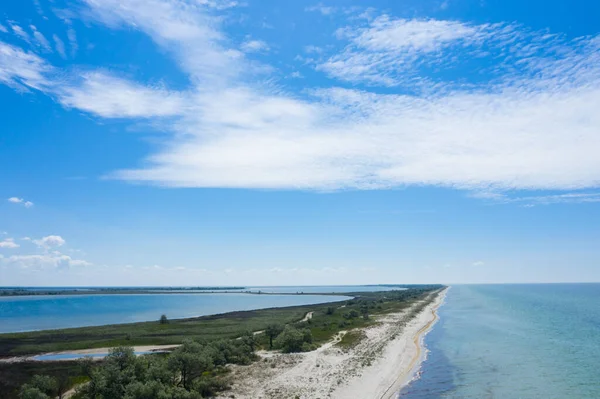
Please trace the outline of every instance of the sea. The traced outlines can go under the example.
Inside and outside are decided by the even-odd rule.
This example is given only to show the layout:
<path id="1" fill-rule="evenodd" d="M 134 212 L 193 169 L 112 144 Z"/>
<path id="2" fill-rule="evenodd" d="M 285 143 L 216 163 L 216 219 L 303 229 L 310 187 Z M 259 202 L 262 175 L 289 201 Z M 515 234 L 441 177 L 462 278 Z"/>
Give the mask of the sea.
<path id="1" fill-rule="evenodd" d="M 524 285 L 456 285 L 449 288 L 444 305 L 438 310 L 439 320 L 425 339 L 427 356 L 416 379 L 399 393 L 401 399 L 575 399 L 600 399 L 600 284 L 548 284 Z"/>
<path id="2" fill-rule="evenodd" d="M 218 293 L 208 293 L 201 291 L 194 293 L 179 293 L 119 294 L 84 294 L 90 288 L 79 288 L 80 293 L 76 295 L 41 295 L 0 297 L 0 333 L 4 333 L 103 325 L 158 320 L 163 313 L 170 319 L 194 317 L 238 311 L 334 302 L 348 300 L 352 297 L 342 295 L 338 296 L 321 295 L 327 293 L 342 293 L 366 291 L 400 289 L 396 287 L 376 286 L 305 286 L 289 287 L 248 287 L 243 290 L 267 293 L 284 293 L 288 295 L 259 295 L 240 292 Z M 71 287 L 30 288 L 35 291 L 53 290 L 57 292 L 74 289 Z M 290 295 L 288 294 L 305 293 L 305 295 Z"/>

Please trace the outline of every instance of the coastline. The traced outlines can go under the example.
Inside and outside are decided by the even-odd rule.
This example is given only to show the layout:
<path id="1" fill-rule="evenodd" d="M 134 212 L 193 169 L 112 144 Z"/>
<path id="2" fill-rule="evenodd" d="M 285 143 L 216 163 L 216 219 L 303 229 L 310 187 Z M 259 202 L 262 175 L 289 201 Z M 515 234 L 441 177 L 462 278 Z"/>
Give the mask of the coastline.
<path id="1" fill-rule="evenodd" d="M 318 397 L 339 399 L 358 398 L 395 398 L 402 388 L 411 382 L 419 369 L 426 352 L 423 346 L 423 339 L 438 319 L 437 310 L 444 300 L 447 288 L 441 291 L 416 315 L 407 321 L 411 311 L 416 310 L 419 304 L 414 305 L 404 312 L 385 315 L 377 319 L 377 325 L 363 329 L 365 336 L 354 348 L 342 349 L 337 344 L 347 332 L 343 332 L 332 341 L 311 352 L 294 354 L 259 353 L 262 359 L 249 366 L 232 366 L 233 388 L 220 398 L 229 397 L 233 394 L 236 398 L 272 398 L 289 397 L 310 398 Z"/>
<path id="2" fill-rule="evenodd" d="M 424 339 L 439 319 L 437 312 L 438 308 L 443 304 L 448 288 L 444 288 L 436 297 L 421 313 L 411 320 L 401 333 L 401 337 L 390 342 L 384 353 L 378 360 L 376 364 L 361 377 L 332 397 L 340 399 L 348 398 L 354 393 L 361 392 L 359 397 L 364 398 L 390 399 L 398 397 L 400 391 L 416 378 L 418 372 L 426 356 L 426 349 L 424 345 Z"/>
<path id="3" fill-rule="evenodd" d="M 438 296 L 438 297 L 429 310 L 431 311 L 433 318 L 420 330 L 417 333 L 413 340 L 414 345 L 417 349 L 417 353 L 411 362 L 412 366 L 407 370 L 398 378 L 398 382 L 395 386 L 394 395 L 389 397 L 397 397 L 403 388 L 404 388 L 419 377 L 419 372 L 427 356 L 427 349 L 425 345 L 425 338 L 439 320 L 438 309 L 444 304 L 447 293 L 450 287 L 446 287 Z"/>

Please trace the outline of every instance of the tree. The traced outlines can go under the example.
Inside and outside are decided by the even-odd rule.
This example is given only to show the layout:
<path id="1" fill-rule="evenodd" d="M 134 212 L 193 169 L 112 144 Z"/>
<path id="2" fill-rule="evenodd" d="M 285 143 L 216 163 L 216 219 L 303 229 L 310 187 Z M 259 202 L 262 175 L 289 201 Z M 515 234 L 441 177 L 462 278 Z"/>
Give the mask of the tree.
<path id="1" fill-rule="evenodd" d="M 251 352 L 254 352 L 257 342 L 256 338 L 254 333 L 248 330 L 244 331 L 241 337 L 240 337 L 242 342 L 249 347 Z"/>
<path id="2" fill-rule="evenodd" d="M 202 345 L 192 341 L 187 340 L 169 356 L 168 361 L 169 368 L 178 372 L 181 377 L 180 385 L 187 390 L 190 390 L 192 381 L 206 371 L 212 369 L 213 365 L 212 357 L 210 356 L 209 352 L 205 351 Z"/>
<path id="3" fill-rule="evenodd" d="M 326 314 L 329 315 L 333 315 L 335 311 L 335 308 L 330 306 L 326 310 Z"/>
<path id="4" fill-rule="evenodd" d="M 254 357 L 253 348 L 256 344 L 254 335 L 248 331 L 241 339 L 206 342 L 187 340 L 178 348 L 166 356 L 149 355 L 137 357 L 131 347 L 119 347 L 111 349 L 105 361 L 92 363 L 91 358 L 80 360 L 81 373 L 89 377 L 89 383 L 83 385 L 78 388 L 77 397 L 81 399 L 201 399 L 205 397 L 211 397 L 228 388 L 228 383 L 219 372 L 211 372 L 216 365 L 221 366 L 228 363 L 249 364 Z M 55 399 L 62 391 L 61 381 L 45 376 L 35 376 L 29 383 L 24 385 L 19 393 L 19 399 Z"/>
<path id="5" fill-rule="evenodd" d="M 21 399 L 43 399 L 52 398 L 56 396 L 58 392 L 58 384 L 55 378 L 49 376 L 43 375 L 35 375 L 29 382 L 22 387 L 19 395 Z"/>
<path id="6" fill-rule="evenodd" d="M 276 346 L 282 349 L 283 352 L 287 353 L 296 352 L 300 352 L 306 349 L 307 347 L 304 343 L 310 344 L 312 341 L 312 335 L 309 329 L 300 330 L 292 326 L 287 325 L 280 335 L 276 338 L 275 343 Z"/>
<path id="7" fill-rule="evenodd" d="M 269 324 L 265 330 L 265 334 L 269 337 L 270 349 L 274 348 L 273 347 L 273 341 L 277 336 L 283 332 L 284 328 L 281 324 Z"/>
<path id="8" fill-rule="evenodd" d="M 22 399 L 49 399 L 52 398 L 41 391 L 37 388 L 32 387 L 25 384 L 21 389 L 19 394 L 19 398 Z"/>
<path id="9" fill-rule="evenodd" d="M 162 314 L 159 321 L 161 325 L 162 324 L 168 324 L 169 322 L 168 318 L 167 318 L 166 314 Z"/>

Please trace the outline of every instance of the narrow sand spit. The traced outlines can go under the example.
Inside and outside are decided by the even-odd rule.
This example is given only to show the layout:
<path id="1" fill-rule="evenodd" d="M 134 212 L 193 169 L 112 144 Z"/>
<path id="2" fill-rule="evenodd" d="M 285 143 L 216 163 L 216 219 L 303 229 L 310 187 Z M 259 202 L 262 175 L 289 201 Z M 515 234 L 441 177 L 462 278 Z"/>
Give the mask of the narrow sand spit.
<path id="1" fill-rule="evenodd" d="M 407 312 L 386 315 L 378 319 L 377 325 L 364 329 L 366 336 L 355 348 L 343 350 L 335 346 L 342 338 L 346 332 L 341 332 L 330 342 L 312 352 L 297 354 L 283 354 L 260 352 L 262 359 L 249 366 L 232 366 L 233 390 L 225 392 L 221 398 L 274 399 L 292 398 L 313 399 L 321 398 L 348 399 L 393 398 L 414 376 L 424 355 L 421 345 L 425 333 L 429 331 L 437 319 L 436 311 L 444 299 L 445 291 L 438 295 L 428 306 L 410 321 L 406 324 Z"/>

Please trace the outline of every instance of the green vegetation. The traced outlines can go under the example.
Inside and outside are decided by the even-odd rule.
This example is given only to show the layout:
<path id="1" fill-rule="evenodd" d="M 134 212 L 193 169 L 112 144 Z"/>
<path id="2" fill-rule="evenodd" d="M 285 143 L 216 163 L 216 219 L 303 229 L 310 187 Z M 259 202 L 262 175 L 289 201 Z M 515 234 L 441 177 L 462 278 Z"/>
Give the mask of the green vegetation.
<path id="1" fill-rule="evenodd" d="M 280 324 L 274 323 L 273 324 L 269 324 L 265 330 L 265 334 L 269 339 L 269 349 L 273 349 L 273 339 L 283 332 L 284 328 L 284 326 Z"/>
<path id="2" fill-rule="evenodd" d="M 148 380 L 146 374 L 136 376 L 131 382 L 127 396 L 117 396 L 113 398 L 198 398 L 206 395 L 226 388 L 227 372 L 223 367 L 223 356 L 228 363 L 248 364 L 254 359 L 254 350 L 272 348 L 287 352 L 311 350 L 330 340 L 342 330 L 349 331 L 338 345 L 350 348 L 362 339 L 360 328 L 373 324 L 377 315 L 404 310 L 443 286 L 421 286 L 401 291 L 350 293 L 355 299 L 334 303 L 231 313 L 190 319 L 170 320 L 165 324 L 156 321 L 141 323 L 9 334 L 0 335 L 0 357 L 79 349 L 141 345 L 184 344 L 181 348 L 168 355 L 142 356 L 140 362 L 147 362 L 149 369 L 176 373 L 177 384 L 156 385 Z M 74 362 L 23 362 L 0 365 L 0 398 L 16 398 L 20 386 L 28 382 L 30 398 L 41 399 L 36 389 L 45 394 L 31 379 L 35 374 L 52 376 L 64 388 L 86 381 L 105 381 L 111 374 L 108 368 L 102 378 L 95 376 L 98 368 L 109 360 L 78 364 Z M 421 304 L 411 310 L 411 315 L 418 313 L 426 304 Z M 302 322 L 307 312 L 312 312 L 312 318 Z M 252 333 L 265 330 L 261 335 Z"/>
<path id="3" fill-rule="evenodd" d="M 8 357 L 24 355 L 32 355 L 41 353 L 72 350 L 124 346 L 181 344 L 185 339 L 196 338 L 211 340 L 226 338 L 238 338 L 245 330 L 254 331 L 265 330 L 269 324 L 288 324 L 301 320 L 308 311 L 328 306 L 326 304 L 283 308 L 276 308 L 252 311 L 234 312 L 224 314 L 185 319 L 169 320 L 169 324 L 164 324 L 154 321 L 137 323 L 28 332 L 20 333 L 0 334 L 0 357 Z"/>
<path id="4" fill-rule="evenodd" d="M 55 380 L 57 384 L 62 384 L 64 389 L 85 381 L 85 377 L 83 377 L 80 368 L 75 361 L 65 361 L 63 362 L 22 362 L 13 364 L 9 363 L 0 363 L 0 398 L 5 399 L 10 399 L 18 397 L 19 388 L 26 382 L 28 382 L 36 375 L 46 375 L 51 377 Z M 58 396 L 58 390 L 55 395 Z"/>
<path id="5" fill-rule="evenodd" d="M 167 356 L 152 355 L 136 357 L 132 347 L 119 347 L 112 349 L 104 361 L 96 365 L 87 358 L 80 362 L 81 372 L 89 378 L 88 382 L 80 387 L 75 397 L 82 399 L 195 399 L 210 397 L 228 388 L 228 384 L 224 376 L 226 372 L 224 368 L 225 364 L 249 364 L 255 357 L 253 349 L 242 340 L 222 340 L 209 343 L 188 340 Z M 20 389 L 19 399 L 48 399 L 60 396 L 66 391 L 59 391 L 57 380 L 53 377 L 36 375 Z"/>
<path id="6" fill-rule="evenodd" d="M 306 352 L 315 349 L 312 336 L 311 330 L 307 328 L 301 329 L 288 325 L 279 335 L 275 340 L 275 348 L 281 349 L 281 351 L 285 353 L 300 352 Z"/>

